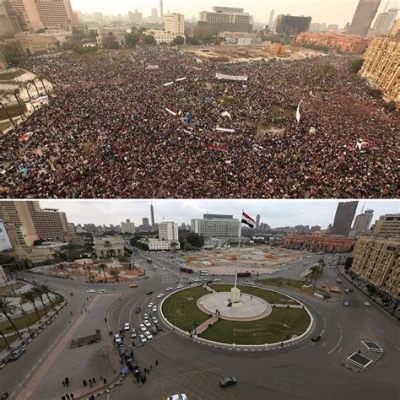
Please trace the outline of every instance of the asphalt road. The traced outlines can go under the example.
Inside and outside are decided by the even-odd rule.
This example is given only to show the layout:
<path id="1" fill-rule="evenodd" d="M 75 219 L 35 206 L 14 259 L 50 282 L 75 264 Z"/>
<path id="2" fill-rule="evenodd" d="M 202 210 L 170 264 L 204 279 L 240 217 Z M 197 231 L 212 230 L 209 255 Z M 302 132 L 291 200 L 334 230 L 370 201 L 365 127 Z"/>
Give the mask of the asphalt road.
<path id="1" fill-rule="evenodd" d="M 317 320 L 316 333 L 322 333 L 322 339 L 316 343 L 308 341 L 293 348 L 266 352 L 241 352 L 217 349 L 194 343 L 165 329 L 141 347 L 134 348 L 135 355 L 141 368 L 151 368 L 146 384 L 140 384 L 129 374 L 123 385 L 112 391 L 109 399 L 163 399 L 174 393 L 187 393 L 190 400 L 223 399 L 269 399 L 273 400 L 302 399 L 363 399 L 398 400 L 400 396 L 400 325 L 371 302 L 371 307 L 364 306 L 367 297 L 356 289 L 347 296 L 343 290 L 351 284 L 341 283 L 342 294 L 328 302 L 314 297 L 285 290 L 281 290 L 304 301 Z M 145 267 L 147 279 L 139 281 L 139 287 L 134 289 L 122 284 L 107 285 L 108 290 L 121 290 L 122 297 L 111 309 L 107 319 L 110 330 L 117 331 L 128 321 L 132 327 L 138 327 L 149 302 L 158 303 L 157 294 L 169 287 L 176 288 L 177 281 L 185 277 L 192 279 L 196 277 L 179 273 L 179 255 L 172 259 L 168 253 L 146 253 L 133 256 L 134 261 Z M 80 282 L 37 276 L 35 280 L 42 280 L 69 299 L 68 309 L 46 330 L 29 345 L 27 353 L 19 360 L 6 366 L 0 373 L 0 391 L 17 392 L 37 366 L 71 321 L 70 311 L 78 313 L 86 297 L 86 291 L 91 285 Z M 379 362 L 364 373 L 351 372 L 343 364 L 344 359 L 359 348 L 361 339 L 376 340 L 384 348 L 385 354 Z M 322 255 L 315 255 L 289 267 L 281 275 L 299 277 L 304 270 L 315 263 Z M 336 257 L 324 256 L 327 264 L 321 281 L 327 284 L 337 282 Z M 226 389 L 218 387 L 218 379 L 223 376 L 235 376 L 239 382 L 236 386 Z M 351 302 L 348 308 L 341 304 L 345 298 Z M 134 313 L 139 305 L 143 310 L 141 314 Z M 145 258 L 153 258 L 153 264 L 147 264 Z M 148 290 L 154 291 L 151 296 L 145 295 Z M 125 343 L 131 342 L 126 334 Z M 155 359 L 160 363 L 156 368 Z M 232 282 L 233 278 L 223 280 Z M 73 290 L 74 296 L 68 295 Z"/>

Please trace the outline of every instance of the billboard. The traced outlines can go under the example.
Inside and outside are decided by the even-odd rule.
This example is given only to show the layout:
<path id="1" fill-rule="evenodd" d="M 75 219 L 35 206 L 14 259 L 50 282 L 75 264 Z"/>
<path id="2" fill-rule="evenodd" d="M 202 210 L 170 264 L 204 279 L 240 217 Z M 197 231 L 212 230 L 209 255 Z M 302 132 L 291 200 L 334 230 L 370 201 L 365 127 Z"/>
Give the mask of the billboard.
<path id="1" fill-rule="evenodd" d="M 4 224 L 3 221 L 0 220 L 0 251 L 2 251 L 13 248 L 10 241 Z"/>

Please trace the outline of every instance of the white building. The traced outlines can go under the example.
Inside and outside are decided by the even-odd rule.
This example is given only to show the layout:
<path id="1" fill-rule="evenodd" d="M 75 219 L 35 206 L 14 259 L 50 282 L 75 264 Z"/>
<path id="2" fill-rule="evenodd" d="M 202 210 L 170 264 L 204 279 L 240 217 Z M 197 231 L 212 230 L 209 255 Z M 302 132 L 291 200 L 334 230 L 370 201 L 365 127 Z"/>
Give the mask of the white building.
<path id="1" fill-rule="evenodd" d="M 148 245 L 149 250 L 154 251 L 158 251 L 167 250 L 165 251 L 171 250 L 175 245 L 175 249 L 180 249 L 180 243 L 178 242 L 174 242 L 157 239 L 151 238 L 149 238 L 147 243 Z M 173 246 L 172 243 L 177 243 Z"/>
<path id="2" fill-rule="evenodd" d="M 183 14 L 175 13 L 169 13 L 164 16 L 164 31 L 185 38 L 185 21 L 184 16 Z"/>
<path id="3" fill-rule="evenodd" d="M 128 219 L 124 222 L 121 222 L 121 233 L 127 233 L 131 234 L 135 233 L 135 224 L 133 223 Z"/>
<path id="4" fill-rule="evenodd" d="M 239 234 L 240 225 L 240 221 L 237 219 L 233 219 L 233 215 L 221 215 L 205 214 L 202 219 L 195 219 L 191 221 L 191 231 L 204 237 L 205 238 L 238 238 Z"/>
<path id="5" fill-rule="evenodd" d="M 151 30 L 146 32 L 154 36 L 155 40 L 158 45 L 163 44 L 171 44 L 178 35 L 171 33 L 159 30 Z"/>
<path id="6" fill-rule="evenodd" d="M 179 240 L 178 233 L 178 225 L 174 222 L 162 222 L 158 224 L 159 235 L 159 239 L 172 242 L 173 241 L 177 241 Z"/>

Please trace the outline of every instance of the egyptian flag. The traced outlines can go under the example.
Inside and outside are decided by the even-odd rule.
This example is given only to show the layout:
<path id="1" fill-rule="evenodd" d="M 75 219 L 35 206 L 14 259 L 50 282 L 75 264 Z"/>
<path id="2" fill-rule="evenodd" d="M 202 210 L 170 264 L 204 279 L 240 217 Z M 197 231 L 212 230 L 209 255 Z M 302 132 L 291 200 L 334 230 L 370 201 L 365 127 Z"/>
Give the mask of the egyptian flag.
<path id="1" fill-rule="evenodd" d="M 249 216 L 249 215 L 244 212 L 242 214 L 242 223 L 247 225 L 251 228 L 254 228 L 256 225 L 256 223 L 254 219 Z"/>

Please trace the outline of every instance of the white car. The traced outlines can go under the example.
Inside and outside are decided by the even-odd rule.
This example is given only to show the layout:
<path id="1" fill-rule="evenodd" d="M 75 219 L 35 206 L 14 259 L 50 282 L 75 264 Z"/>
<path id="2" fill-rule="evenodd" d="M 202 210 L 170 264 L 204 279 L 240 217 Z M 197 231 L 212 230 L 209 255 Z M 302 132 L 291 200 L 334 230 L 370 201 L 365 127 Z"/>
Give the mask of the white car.
<path id="1" fill-rule="evenodd" d="M 151 323 L 147 320 L 145 322 L 144 320 L 144 325 L 147 327 L 151 327 Z"/>
<path id="2" fill-rule="evenodd" d="M 219 282 L 222 280 L 220 278 L 216 278 L 215 277 L 214 282 Z"/>
<path id="3" fill-rule="evenodd" d="M 185 287 L 181 284 L 180 283 L 177 287 L 177 289 L 181 289 Z"/>
<path id="4" fill-rule="evenodd" d="M 153 305 L 152 312 L 157 312 L 157 306 L 155 305 L 154 307 Z"/>
<path id="5" fill-rule="evenodd" d="M 86 290 L 86 293 L 95 293 L 97 292 L 93 289 L 90 289 Z"/>
<path id="6" fill-rule="evenodd" d="M 139 327 L 141 331 L 145 332 L 147 329 L 145 325 L 144 324 L 140 324 Z"/>
<path id="7" fill-rule="evenodd" d="M 157 299 L 158 297 L 159 299 L 163 297 L 164 295 L 164 293 L 161 293 L 157 295 Z"/>
<path id="8" fill-rule="evenodd" d="M 365 306 L 370 306 L 371 305 L 370 302 L 366 301 L 364 303 Z"/>
<path id="9" fill-rule="evenodd" d="M 128 323 L 127 321 L 124 325 L 124 331 L 129 331 L 130 329 L 129 321 Z"/>
<path id="10" fill-rule="evenodd" d="M 173 288 L 171 287 L 169 287 L 165 289 L 168 293 L 169 292 L 173 290 Z"/>
<path id="11" fill-rule="evenodd" d="M 148 308 L 152 308 L 154 304 L 153 302 L 152 302 L 148 304 Z"/>
<path id="12" fill-rule="evenodd" d="M 188 398 L 186 394 L 176 394 L 171 396 L 170 396 L 166 399 L 169 400 L 188 400 Z"/>
<path id="13" fill-rule="evenodd" d="M 153 338 L 152 334 L 148 331 L 147 331 L 143 334 L 145 335 L 147 340 L 151 340 Z"/>
<path id="14" fill-rule="evenodd" d="M 146 337 L 142 334 L 140 334 L 139 337 L 142 343 L 148 342 L 147 341 Z"/>
<path id="15" fill-rule="evenodd" d="M 152 320 L 153 324 L 158 324 L 158 322 L 159 322 L 157 318 L 153 317 Z"/>
<path id="16" fill-rule="evenodd" d="M 144 320 L 148 320 L 149 318 L 149 317 L 148 313 L 144 313 Z"/>
<path id="17" fill-rule="evenodd" d="M 100 289 L 99 288 L 98 293 L 103 294 L 107 293 L 108 292 L 104 289 Z"/>

